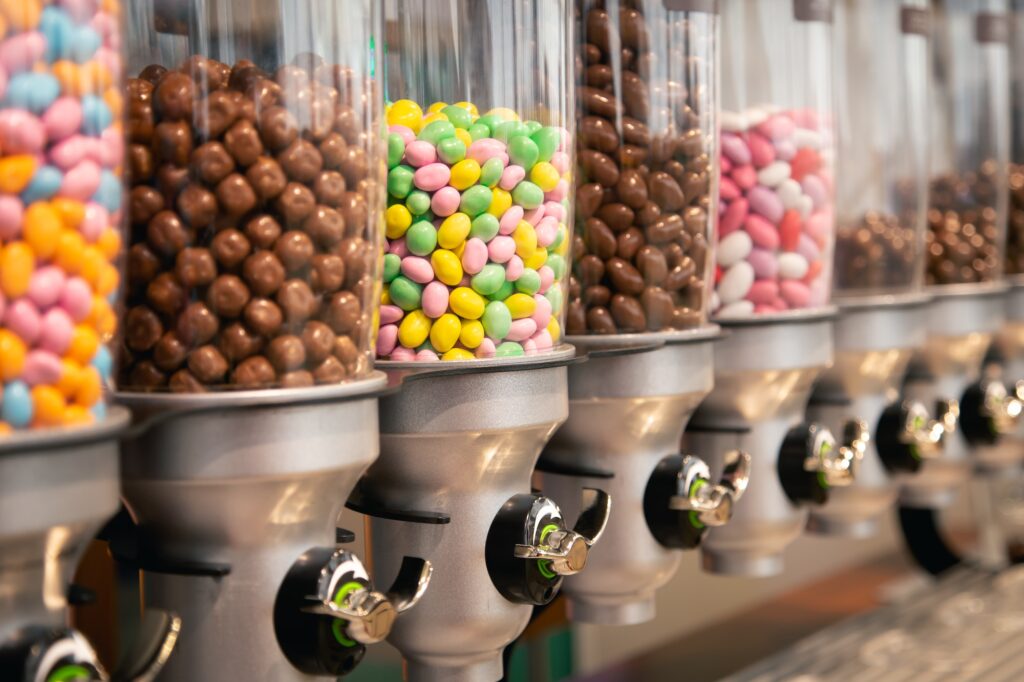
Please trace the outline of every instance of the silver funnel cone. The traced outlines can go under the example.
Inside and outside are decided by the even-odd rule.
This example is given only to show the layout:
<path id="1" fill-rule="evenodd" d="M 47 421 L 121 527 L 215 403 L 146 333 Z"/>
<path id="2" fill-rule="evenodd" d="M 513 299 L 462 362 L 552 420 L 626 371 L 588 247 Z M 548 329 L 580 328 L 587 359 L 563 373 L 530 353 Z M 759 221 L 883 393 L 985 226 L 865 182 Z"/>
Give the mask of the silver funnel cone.
<path id="1" fill-rule="evenodd" d="M 714 345 L 714 388 L 695 413 L 684 436 L 684 451 L 700 453 L 708 458 L 714 473 L 722 470 L 722 454 L 736 449 L 751 454 L 750 484 L 730 523 L 710 530 L 702 545 L 704 568 L 710 572 L 733 575 L 767 576 L 779 573 L 783 568 L 782 551 L 804 531 L 808 513 L 806 507 L 792 500 L 786 484 L 810 484 L 802 492 L 819 494 L 825 489 L 815 484 L 819 480 L 827 484 L 832 465 L 816 470 L 807 469 L 791 475 L 805 480 L 786 481 L 780 465 L 796 429 L 802 428 L 805 410 L 815 379 L 832 363 L 832 309 L 810 313 L 785 314 L 748 320 L 721 322 L 726 336 Z M 833 441 L 821 454 L 821 462 L 840 450 Z M 820 429 L 806 428 L 811 441 L 824 436 Z M 846 476 L 834 476 L 836 484 Z"/>
<path id="2" fill-rule="evenodd" d="M 120 394 L 117 400 L 132 407 L 139 427 L 122 447 L 123 495 L 139 529 L 137 563 L 143 571 L 144 604 L 176 611 L 183 619 L 178 653 L 170 659 L 160 680 L 172 682 L 194 682 L 198 680 L 298 680 L 315 679 L 292 663 L 303 655 L 284 651 L 276 624 L 278 592 L 295 563 L 313 548 L 335 548 L 339 512 L 358 479 L 378 454 L 377 396 L 387 381 L 380 372 L 369 379 L 340 386 L 192 395 Z M 329 650 L 325 670 L 343 670 L 356 664 L 361 653 Z M 348 579 L 365 581 L 366 576 L 353 564 Z M 336 557 L 324 571 L 344 568 Z M 300 600 L 292 610 L 299 615 L 307 605 Z"/>
<path id="3" fill-rule="evenodd" d="M 609 491 L 616 506 L 600 545 L 594 548 L 585 572 L 566 579 L 564 586 L 572 620 L 612 625 L 634 624 L 652 619 L 655 611 L 655 591 L 672 577 L 682 556 L 678 548 L 665 546 L 652 533 L 645 511 L 645 494 L 655 469 L 666 456 L 677 455 L 685 423 L 713 385 L 712 343 L 720 335 L 716 326 L 694 332 L 606 337 L 576 337 L 571 340 L 581 353 L 588 352 L 587 361 L 569 368 L 569 417 L 545 449 L 538 468 L 543 472 L 543 492 L 564 503 L 563 510 L 571 517 L 576 515 L 581 488 L 597 486 Z M 661 501 L 668 513 L 669 498 Z"/>
<path id="4" fill-rule="evenodd" d="M 40 432 L 13 433 L 0 442 L 0 650 L 14 646 L 25 651 L 8 651 L 0 657 L 0 678 L 4 678 L 15 657 L 29 656 L 31 648 L 45 648 L 54 642 L 44 642 L 44 631 L 64 630 L 67 620 L 67 593 L 74 572 L 91 539 L 119 507 L 118 435 L 128 426 L 128 411 L 114 408 L 100 424 Z M 85 659 L 78 662 L 95 664 L 95 655 L 80 636 L 73 635 Z M 56 671 L 49 669 L 36 672 L 45 680 Z"/>
<path id="5" fill-rule="evenodd" d="M 934 439 L 933 419 L 918 419 L 914 412 L 928 415 L 922 405 L 903 406 L 899 399 L 903 378 L 913 353 L 924 345 L 927 296 L 903 296 L 899 297 L 878 297 L 841 303 L 834 329 L 834 364 L 818 380 L 807 411 L 808 418 L 823 424 L 837 434 L 842 434 L 852 420 L 861 420 L 870 432 L 855 480 L 851 485 L 832 490 L 827 505 L 811 509 L 807 530 L 818 533 L 851 537 L 869 537 L 877 531 L 880 517 L 894 505 L 898 496 L 898 475 L 920 467 L 919 461 L 909 454 L 912 443 L 902 443 L 904 434 Z"/>
<path id="6" fill-rule="evenodd" d="M 944 287 L 935 290 L 935 296 L 926 308 L 927 340 L 913 360 L 904 387 L 904 397 L 931 406 L 946 401 L 957 401 L 960 411 L 960 422 L 956 430 L 944 439 L 942 455 L 924 462 L 920 472 L 904 480 L 900 495 L 900 503 L 907 507 L 940 509 L 952 503 L 960 486 L 966 483 L 978 460 L 971 457 L 976 441 L 987 432 L 993 433 L 1000 406 L 990 410 L 975 395 L 995 386 L 982 382 L 982 363 L 988 349 L 1005 318 L 1004 302 L 1005 284 L 967 287 Z"/>
<path id="7" fill-rule="evenodd" d="M 405 363 L 381 363 L 382 367 L 405 377 L 401 390 L 381 399 L 381 455 L 358 486 L 350 506 L 371 516 L 370 546 L 374 569 L 382 578 L 396 574 L 404 551 L 430 560 L 436 575 L 418 607 L 397 622 L 389 640 L 406 658 L 407 677 L 411 682 L 496 681 L 502 677 L 502 650 L 526 628 L 533 604 L 551 600 L 557 590 L 557 581 L 548 581 L 535 571 L 540 561 L 517 557 L 523 533 L 541 515 L 560 530 L 564 526 L 556 506 L 542 512 L 540 499 L 530 495 L 532 471 L 542 448 L 568 414 L 567 367 L 575 351 L 570 347 L 543 355 L 484 364 L 479 361 L 447 363 L 426 368 Z M 516 514 L 516 505 L 526 499 L 528 511 L 519 521 L 519 541 L 496 536 L 503 513 Z"/>

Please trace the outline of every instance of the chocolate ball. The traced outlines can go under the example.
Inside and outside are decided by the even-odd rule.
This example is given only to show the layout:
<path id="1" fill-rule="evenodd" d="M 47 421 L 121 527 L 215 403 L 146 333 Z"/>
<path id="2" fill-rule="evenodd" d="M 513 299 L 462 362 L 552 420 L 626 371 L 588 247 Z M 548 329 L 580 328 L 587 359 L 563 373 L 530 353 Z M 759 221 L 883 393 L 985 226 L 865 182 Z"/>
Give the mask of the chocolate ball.
<path id="1" fill-rule="evenodd" d="M 228 362 L 219 350 L 214 345 L 205 345 L 193 351 L 189 356 L 188 363 L 188 370 L 200 381 L 207 384 L 221 382 L 229 367 Z"/>
<path id="2" fill-rule="evenodd" d="M 316 311 L 318 301 L 307 283 L 300 279 L 291 279 L 284 282 L 276 293 L 275 300 L 284 313 L 286 322 L 291 325 L 295 325 L 303 323 L 311 317 Z"/>
<path id="3" fill-rule="evenodd" d="M 146 224 L 161 211 L 166 207 L 162 194 L 152 187 L 140 185 L 132 189 L 129 196 L 129 214 L 132 224 Z"/>
<path id="4" fill-rule="evenodd" d="M 192 155 L 191 164 L 194 173 L 206 184 L 215 185 L 229 175 L 235 168 L 235 161 L 221 142 L 212 141 L 199 146 Z"/>
<path id="5" fill-rule="evenodd" d="M 253 218 L 246 223 L 245 232 L 249 239 L 256 248 L 265 249 L 271 249 L 282 233 L 282 229 L 279 223 L 270 215 L 261 215 Z"/>
<path id="6" fill-rule="evenodd" d="M 264 201 L 268 201 L 278 196 L 286 187 L 288 180 L 279 163 L 270 157 L 261 156 L 246 170 L 246 177 L 258 196 Z"/>
<path id="7" fill-rule="evenodd" d="M 286 269 L 290 272 L 299 271 L 307 265 L 315 252 L 315 248 L 310 236 L 303 232 L 296 230 L 291 230 L 281 235 L 274 245 L 274 253 Z"/>
<path id="8" fill-rule="evenodd" d="M 258 297 L 252 299 L 247 303 L 243 312 L 243 319 L 248 329 L 263 336 L 270 337 L 274 335 L 281 329 L 283 322 L 283 314 L 279 306 L 267 298 Z"/>
<path id="9" fill-rule="evenodd" d="M 264 356 L 254 356 L 242 360 L 231 374 L 231 382 L 240 388 L 252 389 L 270 386 L 276 382 L 276 374 L 270 362 Z"/>
<path id="10" fill-rule="evenodd" d="M 146 286 L 146 299 L 154 310 L 169 316 L 175 315 L 185 304 L 187 296 L 184 289 L 171 272 L 165 272 L 158 275 Z"/>
<path id="11" fill-rule="evenodd" d="M 234 217 L 243 216 L 254 208 L 257 202 L 257 195 L 244 176 L 238 173 L 233 173 L 222 180 L 216 187 L 216 197 L 220 207 L 227 216 Z"/>
<path id="12" fill-rule="evenodd" d="M 297 226 L 308 216 L 312 213 L 316 205 L 315 198 L 312 191 L 305 185 L 295 182 L 289 182 L 282 193 L 274 201 L 275 207 L 288 226 Z"/>
<path id="13" fill-rule="evenodd" d="M 188 288 L 205 286 L 211 283 L 217 275 L 216 263 L 210 250 L 205 248 L 190 248 L 184 249 L 176 255 L 175 272 L 182 285 Z"/>
<path id="14" fill-rule="evenodd" d="M 129 250 L 127 272 L 129 281 L 133 287 L 144 285 L 156 277 L 160 270 L 161 264 L 160 259 L 146 243 L 136 243 Z"/>
<path id="15" fill-rule="evenodd" d="M 218 337 L 218 348 L 227 359 L 233 362 L 237 362 L 248 358 L 261 350 L 263 345 L 263 340 L 259 335 L 250 331 L 242 323 L 232 323 L 225 328 Z"/>
<path id="16" fill-rule="evenodd" d="M 173 331 L 163 334 L 153 349 L 153 362 L 161 371 L 172 372 L 180 368 L 188 356 L 188 346 L 179 339 Z"/>
<path id="17" fill-rule="evenodd" d="M 306 352 L 301 338 L 293 335 L 280 335 L 270 341 L 267 347 L 266 356 L 277 371 L 282 373 L 297 370 L 304 366 L 306 359 Z"/>
<path id="18" fill-rule="evenodd" d="M 146 236 L 148 243 L 156 252 L 168 256 L 174 256 L 190 243 L 190 235 L 188 230 L 177 214 L 171 211 L 164 210 L 156 214 L 147 224 Z"/>
<path id="19" fill-rule="evenodd" d="M 148 351 L 158 342 L 164 331 L 159 316 L 146 306 L 136 306 L 129 310 L 125 317 L 125 323 L 124 336 L 126 345 L 132 350 L 138 352 Z"/>
<path id="20" fill-rule="evenodd" d="M 183 121 L 164 121 L 155 126 L 155 135 L 156 141 L 155 150 L 158 160 L 180 167 L 188 166 L 193 147 L 191 127 Z"/>
<path id="21" fill-rule="evenodd" d="M 250 292 L 247 286 L 239 277 L 229 274 L 223 274 L 216 278 L 209 288 L 207 295 L 207 303 L 216 314 L 222 317 L 236 318 L 240 315 L 245 305 L 250 300 Z"/>
<path id="22" fill-rule="evenodd" d="M 297 370 L 281 375 L 280 383 L 283 388 L 303 388 L 315 385 L 314 375 L 307 370 Z"/>
<path id="23" fill-rule="evenodd" d="M 199 184 L 189 184 L 182 191 L 177 200 L 176 205 L 179 214 L 184 221 L 193 228 L 202 228 L 211 224 L 217 216 L 217 200 L 214 194 Z"/>
<path id="24" fill-rule="evenodd" d="M 232 228 L 228 228 L 217 233 L 211 242 L 210 249 L 217 262 L 225 269 L 233 269 L 242 263 L 251 251 L 251 245 L 249 239 L 239 230 Z"/>
<path id="25" fill-rule="evenodd" d="M 252 292 L 258 296 L 269 296 L 276 292 L 284 281 L 286 274 L 285 269 L 276 255 L 270 251 L 260 250 L 247 257 L 244 262 L 242 269 L 243 277 Z"/>
<path id="26" fill-rule="evenodd" d="M 347 187 L 343 174 L 336 171 L 326 170 L 319 174 L 314 182 L 313 189 L 317 202 L 324 205 L 335 208 L 339 206 L 344 197 Z"/>
<path id="27" fill-rule="evenodd" d="M 198 346 L 209 342 L 217 333 L 219 326 L 219 321 L 215 314 L 201 301 L 193 301 L 187 305 L 177 318 L 175 326 L 176 335 L 184 343 L 190 347 Z"/>
<path id="28" fill-rule="evenodd" d="M 189 121 L 192 116 L 195 93 L 195 82 L 188 76 L 179 72 L 169 72 L 159 80 L 154 95 L 156 108 L 162 118 L 171 121 L 182 120 Z"/>
<path id="29" fill-rule="evenodd" d="M 286 174 L 294 180 L 305 183 L 313 183 L 323 168 L 323 159 L 320 153 L 314 145 L 307 141 L 300 138 L 294 141 L 278 154 L 277 159 Z"/>
<path id="30" fill-rule="evenodd" d="M 315 292 L 330 293 L 336 291 L 342 287 L 345 281 L 346 273 L 344 260 L 336 254 L 316 254 L 311 259 L 310 283 Z"/>
<path id="31" fill-rule="evenodd" d="M 359 299 L 355 294 L 347 291 L 342 291 L 330 295 L 327 300 L 323 318 L 333 331 L 340 335 L 351 333 L 359 320 L 362 311 Z"/>
<path id="32" fill-rule="evenodd" d="M 330 356 L 335 346 L 336 336 L 329 326 L 322 322 L 316 321 L 309 321 L 304 327 L 302 333 L 302 341 L 305 347 L 307 360 L 315 365 Z"/>
<path id="33" fill-rule="evenodd" d="M 279 106 L 271 106 L 262 111 L 259 117 L 259 128 L 262 139 L 272 151 L 277 151 L 286 147 L 298 138 L 299 132 L 298 124 L 293 114 L 286 108 Z"/>
<path id="34" fill-rule="evenodd" d="M 237 121 L 228 129 L 223 138 L 223 143 L 225 147 L 239 165 L 243 167 L 247 167 L 255 162 L 264 152 L 263 144 L 256 129 L 249 120 L 243 119 Z"/>
<path id="35" fill-rule="evenodd" d="M 347 376 L 347 372 L 343 363 L 333 356 L 329 356 L 322 361 L 314 368 L 313 373 L 316 382 L 320 384 L 331 384 L 340 383 L 345 380 Z"/>
<path id="36" fill-rule="evenodd" d="M 340 213 L 332 208 L 319 204 L 303 223 L 303 230 L 321 247 L 328 249 L 342 240 L 345 235 L 345 222 Z"/>

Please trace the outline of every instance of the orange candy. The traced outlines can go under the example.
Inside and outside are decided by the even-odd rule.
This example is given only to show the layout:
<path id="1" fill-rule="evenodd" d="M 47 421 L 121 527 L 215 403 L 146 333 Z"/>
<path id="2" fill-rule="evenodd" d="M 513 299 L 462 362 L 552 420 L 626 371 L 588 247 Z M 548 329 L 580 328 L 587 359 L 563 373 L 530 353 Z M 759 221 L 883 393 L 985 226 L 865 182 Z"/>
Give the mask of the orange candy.
<path id="1" fill-rule="evenodd" d="M 96 290 L 99 295 L 107 296 L 116 291 L 120 282 L 120 274 L 117 268 L 111 265 L 106 265 L 101 271 L 96 284 Z"/>
<path id="2" fill-rule="evenodd" d="M 81 365 L 88 365 L 97 352 L 99 345 L 99 338 L 97 332 L 92 328 L 84 324 L 75 325 L 72 335 L 70 344 L 66 352 L 66 356 Z"/>
<path id="3" fill-rule="evenodd" d="M 56 386 L 67 399 L 72 399 L 78 391 L 83 379 L 83 368 L 79 362 L 74 359 L 65 358 L 61 360 L 62 370 L 61 375 L 57 382 Z M 71 344 L 74 345 L 74 339 Z"/>
<path id="4" fill-rule="evenodd" d="M 121 247 L 121 237 L 119 231 L 108 227 L 100 236 L 96 243 L 96 245 L 108 260 L 113 261 L 117 256 Z"/>
<path id="5" fill-rule="evenodd" d="M 19 377 L 23 368 L 27 351 L 24 342 L 14 333 L 5 329 L 0 329 L 0 380 L 10 381 Z"/>
<path id="6" fill-rule="evenodd" d="M 79 425 L 91 423 L 93 420 L 93 416 L 86 408 L 79 405 L 71 404 L 66 407 L 63 414 L 63 423 L 66 425 Z"/>
<path id="7" fill-rule="evenodd" d="M 12 155 L 0 159 L 0 192 L 18 194 L 27 186 L 35 171 L 36 161 L 32 155 Z"/>
<path id="8" fill-rule="evenodd" d="M 102 275 L 102 271 L 108 264 L 102 252 L 95 246 L 89 245 L 83 250 L 80 274 L 94 289 L 96 289 Z"/>
<path id="9" fill-rule="evenodd" d="M 76 200 L 64 198 L 56 198 L 51 201 L 51 206 L 59 214 L 64 225 L 67 229 L 72 230 L 77 229 L 85 217 L 85 204 Z"/>
<path id="10" fill-rule="evenodd" d="M 39 25 L 42 9 L 39 0 L 0 0 L 0 12 L 12 28 L 22 31 L 33 30 Z"/>
<path id="11" fill-rule="evenodd" d="M 39 258 L 50 259 L 57 250 L 58 240 L 63 228 L 63 222 L 60 214 L 47 202 L 37 202 L 30 205 L 25 212 L 23 223 L 23 237 Z"/>
<path id="12" fill-rule="evenodd" d="M 57 246 L 53 259 L 55 263 L 69 275 L 79 274 L 82 268 L 83 256 L 86 247 L 86 243 L 82 235 L 75 231 L 65 230 L 58 238 Z"/>
<path id="13" fill-rule="evenodd" d="M 83 369 L 81 378 L 81 382 L 75 394 L 75 401 L 77 404 L 87 408 L 91 407 L 99 401 L 102 395 L 102 380 L 99 372 L 95 367 L 89 366 Z"/>
<path id="14" fill-rule="evenodd" d="M 46 426 L 58 425 L 63 423 L 65 410 L 65 398 L 56 387 L 44 385 L 33 387 L 31 392 L 33 407 L 34 422 L 39 425 Z"/>
<path id="15" fill-rule="evenodd" d="M 28 291 L 30 280 L 35 268 L 35 254 L 30 246 L 24 242 L 12 242 L 0 250 L 0 290 L 9 298 L 17 298 L 23 295 Z"/>

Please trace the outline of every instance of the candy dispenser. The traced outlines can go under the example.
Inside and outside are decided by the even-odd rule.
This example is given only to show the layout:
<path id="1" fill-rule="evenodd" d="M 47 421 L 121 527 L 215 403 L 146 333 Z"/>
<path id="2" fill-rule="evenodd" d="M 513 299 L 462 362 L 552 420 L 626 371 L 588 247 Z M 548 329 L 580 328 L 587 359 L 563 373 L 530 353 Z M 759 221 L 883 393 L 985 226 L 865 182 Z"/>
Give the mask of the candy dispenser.
<path id="1" fill-rule="evenodd" d="M 935 297 L 926 309 L 928 340 L 912 362 L 903 395 L 930 405 L 939 400 L 959 402 L 959 429 L 946 440 L 943 456 L 924 463 L 921 472 L 904 484 L 901 501 L 906 510 L 934 509 L 948 504 L 972 467 L 999 470 L 1013 464 L 1019 457 L 995 446 L 1005 433 L 1014 428 L 1021 405 L 1001 381 L 981 373 L 983 357 L 1004 320 L 1004 285 L 1000 280 L 1003 268 L 1007 197 L 1006 171 L 1010 139 L 1009 63 L 1007 3 L 995 1 L 967 2 L 952 0 L 934 3 L 930 149 L 931 182 L 927 232 L 926 281 Z"/>
<path id="2" fill-rule="evenodd" d="M 121 4 L 115 1 L 84 3 L 29 0 L 0 5 L 0 149 L 0 452 L 0 653 L 0 679 L 108 679 L 86 638 L 67 626 L 71 578 L 91 538 L 118 508 L 118 438 L 129 419 L 123 408 L 108 409 L 106 393 L 114 366 L 110 346 L 117 330 L 122 254 L 122 67 Z M 179 621 L 166 615 L 152 634 L 172 638 Z M 140 667 L 156 671 L 161 661 L 147 660 Z"/>
<path id="3" fill-rule="evenodd" d="M 146 605 L 173 605 L 187 623 L 180 639 L 182 655 L 169 663 L 161 679 L 184 680 L 270 677 L 285 681 L 346 674 L 360 662 L 366 645 L 386 638 L 396 616 L 417 601 L 431 573 L 427 561 L 408 558 L 390 593 L 378 592 L 357 556 L 337 544 L 348 541 L 335 522 L 357 479 L 378 454 L 377 397 L 386 380 L 371 368 L 372 341 L 378 313 L 381 225 L 384 206 L 383 100 L 379 75 L 381 12 L 370 0 L 316 0 L 299 4 L 229 0 L 206 2 L 152 0 L 132 3 L 128 15 L 131 41 L 127 100 L 130 245 L 119 401 L 133 408 L 138 425 L 122 448 L 124 496 L 137 528 L 136 548 L 114 546 L 118 559 L 141 567 Z"/>
<path id="4" fill-rule="evenodd" d="M 835 492 L 828 505 L 812 510 L 808 529 L 820 533 L 859 536 L 874 534 L 879 518 L 897 499 L 899 477 L 919 470 L 923 459 L 938 456 L 945 434 L 956 426 L 953 406 L 945 404 L 937 417 L 930 414 L 932 406 L 898 398 L 902 380 L 913 354 L 925 341 L 924 242 L 928 204 L 928 87 L 930 15 L 926 1 L 894 3 L 883 0 L 861 2 L 843 1 L 836 3 L 835 76 L 838 122 L 836 133 L 839 174 L 836 204 L 837 238 L 835 253 L 834 296 L 840 310 L 835 325 L 835 363 L 818 381 L 809 406 L 808 415 L 838 430 L 854 415 L 869 432 L 855 484 Z"/>
<path id="5" fill-rule="evenodd" d="M 381 456 L 358 485 L 348 506 L 369 516 L 374 567 L 385 577 L 399 571 L 400 547 L 426 557 L 436 568 L 431 588 L 417 609 L 398 622 L 389 640 L 403 655 L 409 680 L 496 680 L 502 677 L 502 652 L 526 627 L 533 605 L 551 602 L 565 577 L 581 570 L 609 514 L 609 495 L 593 487 L 582 492 L 584 508 L 572 529 L 554 500 L 531 492 L 530 478 L 542 447 L 567 414 L 567 369 L 575 350 L 562 342 L 573 208 L 569 191 L 575 153 L 570 0 L 387 0 L 388 196 L 382 325 L 377 344 L 378 366 L 404 382 L 400 390 L 382 399 Z"/>
<path id="6" fill-rule="evenodd" d="M 577 148 L 576 223 L 567 325 L 570 343 L 588 353 L 588 361 L 569 367 L 570 416 L 545 450 L 539 464 L 543 490 L 558 499 L 573 501 L 586 486 L 602 486 L 617 503 L 601 544 L 593 549 L 586 571 L 565 581 L 572 619 L 607 624 L 638 623 L 654 616 L 654 592 L 672 577 L 684 550 L 696 547 L 709 526 L 725 524 L 745 487 L 749 459 L 737 452 L 721 485 L 709 485 L 710 472 L 703 459 L 678 452 L 686 420 L 713 385 L 712 346 L 719 329 L 707 321 L 715 211 L 709 210 L 716 183 L 710 164 L 716 152 L 718 16 L 715 2 L 626 2 L 576 1 L 577 102 L 581 117 Z"/>
<path id="7" fill-rule="evenodd" d="M 834 205 L 833 166 L 835 151 L 832 109 L 832 3 L 797 0 L 727 0 L 721 3 L 722 93 L 720 172 L 712 318 L 728 332 L 716 346 L 714 388 L 692 417 L 683 442 L 686 449 L 707 454 L 715 471 L 727 470 L 726 453 L 738 450 L 751 454 L 750 484 L 729 525 L 711 530 L 702 545 L 704 565 L 710 572 L 767 576 L 781 571 L 783 550 L 805 527 L 809 505 L 825 503 L 831 487 L 849 485 L 866 436 L 860 428 L 844 429 L 841 442 L 825 425 L 804 421 L 804 411 L 815 379 L 832 361 L 832 313 L 829 304 Z"/>

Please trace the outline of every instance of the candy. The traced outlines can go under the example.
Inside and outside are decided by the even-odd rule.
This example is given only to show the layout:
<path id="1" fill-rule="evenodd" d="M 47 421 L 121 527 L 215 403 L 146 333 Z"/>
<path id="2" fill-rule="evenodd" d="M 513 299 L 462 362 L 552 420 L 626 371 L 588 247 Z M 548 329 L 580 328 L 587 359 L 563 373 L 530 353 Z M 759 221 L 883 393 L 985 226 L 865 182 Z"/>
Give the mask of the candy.
<path id="1" fill-rule="evenodd" d="M 722 139 L 723 167 L 720 189 L 718 266 L 723 270 L 716 284 L 715 314 L 727 318 L 797 309 L 826 303 L 829 295 L 826 263 L 833 237 L 832 186 L 827 161 L 830 136 L 817 117 L 803 112 L 771 112 L 752 110 L 740 115 L 722 114 L 736 123 Z M 751 178 L 751 168 L 757 171 Z"/>

